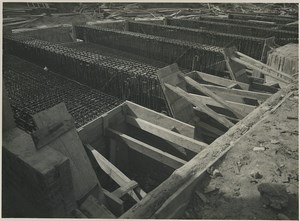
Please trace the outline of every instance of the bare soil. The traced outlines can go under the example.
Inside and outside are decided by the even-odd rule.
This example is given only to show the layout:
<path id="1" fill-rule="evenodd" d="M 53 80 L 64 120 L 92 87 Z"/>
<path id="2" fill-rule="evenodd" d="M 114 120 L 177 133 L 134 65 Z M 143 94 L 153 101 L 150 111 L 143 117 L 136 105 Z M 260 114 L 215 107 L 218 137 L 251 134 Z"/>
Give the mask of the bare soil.
<path id="1" fill-rule="evenodd" d="M 183 218 L 202 219 L 282 219 L 287 218 L 294 219 L 298 219 L 298 117 L 298 91 L 297 95 L 293 95 L 284 102 L 278 109 L 256 125 L 230 150 L 224 159 L 217 168 L 220 172 L 221 176 L 211 176 L 195 189 L 205 196 L 201 198 L 195 193 L 192 198 Z M 277 184 L 286 189 L 285 196 L 288 202 L 282 209 L 276 209 L 264 202 L 258 189 L 258 186 L 263 183 L 268 184 Z M 256 179 L 254 173 L 259 173 Z"/>

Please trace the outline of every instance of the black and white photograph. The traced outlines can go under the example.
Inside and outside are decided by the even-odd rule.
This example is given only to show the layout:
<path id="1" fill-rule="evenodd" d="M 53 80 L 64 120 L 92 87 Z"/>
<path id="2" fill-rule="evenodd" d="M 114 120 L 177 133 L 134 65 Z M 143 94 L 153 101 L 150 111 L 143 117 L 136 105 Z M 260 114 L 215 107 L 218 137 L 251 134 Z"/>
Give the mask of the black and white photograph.
<path id="1" fill-rule="evenodd" d="M 34 1 L 30 2 L 2 1 L 2 165 L 1 218 L 133 219 L 256 220 L 299 220 L 299 136 L 298 78 L 299 74 L 299 3 L 295 1 L 214 2 L 201 0 L 197 2 L 147 1 L 118 2 L 112 1 L 62 1 L 58 2 Z"/>

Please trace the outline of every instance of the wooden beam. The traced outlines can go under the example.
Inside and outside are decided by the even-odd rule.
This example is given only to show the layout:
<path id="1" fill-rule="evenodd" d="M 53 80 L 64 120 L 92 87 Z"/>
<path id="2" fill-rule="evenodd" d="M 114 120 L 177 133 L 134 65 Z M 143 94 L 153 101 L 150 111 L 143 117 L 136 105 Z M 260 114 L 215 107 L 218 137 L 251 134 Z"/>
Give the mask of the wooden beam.
<path id="1" fill-rule="evenodd" d="M 123 214 L 124 212 L 124 202 L 116 196 L 110 192 L 105 189 L 102 189 L 106 200 L 106 202 L 110 210 L 117 216 L 119 216 Z"/>
<path id="2" fill-rule="evenodd" d="M 280 86 L 278 85 L 280 84 L 276 83 L 277 88 L 272 85 L 268 85 L 263 83 L 263 84 L 252 82 L 251 85 L 251 89 L 254 90 L 262 92 L 272 93 L 272 94 L 276 93 L 279 89 L 278 87 Z"/>
<path id="3" fill-rule="evenodd" d="M 233 83 L 230 85 L 226 87 L 230 89 L 239 87 L 240 86 L 236 83 Z"/>
<path id="4" fill-rule="evenodd" d="M 237 109 L 233 108 L 235 107 L 230 106 L 230 104 L 225 101 L 220 97 L 209 89 L 203 86 L 191 78 L 186 76 L 183 76 L 185 81 L 190 85 L 200 92 L 210 97 L 214 100 L 220 104 L 224 107 L 231 111 L 233 113 L 240 119 L 241 119 L 246 116 L 245 115 Z"/>
<path id="5" fill-rule="evenodd" d="M 68 120 L 58 123 L 54 123 L 50 125 L 39 129 L 33 132 L 32 135 L 34 141 L 37 149 L 39 149 L 55 140 L 63 134 L 74 128 L 74 121 L 72 120 Z"/>
<path id="6" fill-rule="evenodd" d="M 252 112 L 256 107 L 256 106 L 249 105 L 235 102 L 230 101 L 226 101 L 232 106 L 233 106 L 245 115 L 245 116 Z M 206 105 L 214 106 L 217 107 L 222 108 L 222 106 L 209 97 L 203 96 L 202 95 L 190 94 L 192 96 L 196 99 L 198 99 L 203 103 Z"/>
<path id="7" fill-rule="evenodd" d="M 198 153 L 206 147 L 207 147 L 207 144 L 190 138 L 177 133 L 172 131 L 143 120 L 139 118 L 135 118 L 127 115 L 126 118 L 126 122 L 130 124 L 131 125 L 146 131 L 154 135 L 162 138 L 172 143 L 174 143 L 182 147 L 195 153 Z"/>
<path id="8" fill-rule="evenodd" d="M 273 75 L 273 76 L 270 77 L 276 77 L 285 78 L 290 80 L 290 82 L 293 82 L 295 79 L 291 76 L 272 67 L 250 57 L 240 52 L 236 51 L 236 54 L 245 59 L 249 60 L 250 62 L 254 62 L 254 63 L 259 65 L 264 68 L 268 69 L 278 74 L 276 75 L 278 76 L 276 76 L 268 72 L 270 75 L 268 76 Z"/>
<path id="9" fill-rule="evenodd" d="M 89 144 L 86 144 L 87 150 L 90 151 L 95 158 L 97 162 L 101 169 L 113 179 L 118 185 L 123 186 L 130 182 L 131 180 L 116 167 Z"/>
<path id="10" fill-rule="evenodd" d="M 127 185 L 127 184 L 132 181 L 116 167 L 103 156 L 89 144 L 86 144 L 87 150 L 91 152 L 91 153 L 95 158 L 98 164 L 103 171 L 107 174 L 121 187 Z M 139 201 L 139 199 L 136 194 L 132 191 L 130 193 L 131 197 L 137 201 Z"/>
<path id="11" fill-rule="evenodd" d="M 192 105 L 172 91 L 165 87 L 165 83 L 171 84 L 171 85 L 180 87 L 184 90 L 186 90 L 186 86 L 185 81 L 178 77 L 176 73 L 182 73 L 179 69 L 176 63 L 168 66 L 157 71 L 157 75 L 165 96 L 167 102 L 172 111 L 172 117 L 173 117 L 179 120 L 187 123 L 190 122 L 191 118 L 193 114 Z M 174 103 L 177 103 L 176 107 L 175 107 Z"/>
<path id="12" fill-rule="evenodd" d="M 107 134 L 113 138 L 115 138 L 121 140 L 126 143 L 126 145 L 132 149 L 149 157 L 157 161 L 174 169 L 176 169 L 182 166 L 186 163 L 186 161 L 158 149 L 152 146 L 138 140 L 118 131 L 111 129 L 107 129 Z"/>
<path id="13" fill-rule="evenodd" d="M 239 119 L 232 117 L 222 114 L 218 113 L 218 115 L 227 119 L 231 121 L 232 122 L 236 123 L 239 122 Z M 193 109 L 197 112 L 203 113 L 199 108 L 195 107 Z M 200 118 L 201 120 L 201 117 Z"/>
<path id="14" fill-rule="evenodd" d="M 121 186 L 112 193 L 114 195 L 119 198 L 120 198 L 126 194 L 128 193 L 128 194 L 139 185 L 138 184 L 136 181 L 132 180 L 131 181 L 126 184 L 127 185 Z M 139 199 L 138 201 L 140 201 Z"/>
<path id="15" fill-rule="evenodd" d="M 47 144 L 44 148 L 52 148 L 60 152 L 66 156 L 70 159 L 71 171 L 73 181 L 74 189 L 76 200 L 80 200 L 85 197 L 88 192 L 96 186 L 100 186 L 99 182 L 90 162 L 81 140 L 76 130 L 75 126 L 73 126 L 73 129 L 69 130 Z M 33 119 L 35 123 L 37 128 L 44 128 L 51 124 L 60 123 L 64 121 L 72 121 L 73 117 L 69 114 L 65 104 L 64 103 L 60 103 L 51 108 L 45 110 L 33 115 Z M 103 192 L 99 191 L 103 200 L 104 198 Z M 52 128 L 55 130 L 56 127 Z"/>
<path id="16" fill-rule="evenodd" d="M 263 74 L 275 79 L 281 82 L 288 84 L 292 82 L 292 80 L 290 76 L 288 74 L 288 77 L 284 76 L 287 74 L 284 75 L 280 73 L 275 73 L 278 75 L 272 74 L 274 73 L 269 72 L 249 63 L 242 60 L 238 58 L 231 58 L 232 60 L 249 68 L 257 71 L 262 73 Z"/>
<path id="17" fill-rule="evenodd" d="M 233 84 L 236 84 L 244 90 L 249 90 L 250 85 L 242 82 L 238 82 L 233 80 L 227 79 L 220 77 L 209 74 L 207 74 L 197 71 L 193 72 L 191 72 L 191 73 L 195 73 L 199 78 L 207 82 L 209 82 L 213 84 L 216 84 L 222 86 L 227 87 Z M 193 77 L 189 75 L 191 74 L 189 73 L 185 75 L 192 77 L 193 79 Z"/>
<path id="18" fill-rule="evenodd" d="M 231 96 L 237 96 L 245 98 L 255 99 L 257 100 L 264 101 L 270 97 L 271 95 L 272 94 L 258 92 L 248 91 L 236 89 L 228 89 L 228 88 L 211 85 L 200 84 L 203 86 L 218 94 L 219 95 L 224 94 L 222 95 L 227 94 Z"/>
<path id="19" fill-rule="evenodd" d="M 109 210 L 94 197 L 93 196 L 89 196 L 80 206 L 80 210 L 89 218 L 116 218 Z"/>
<path id="20" fill-rule="evenodd" d="M 131 116 L 140 118 L 147 121 L 151 122 L 156 125 L 161 126 L 167 129 L 173 129 L 175 126 L 179 133 L 185 136 L 192 138 L 194 138 L 194 130 L 195 130 L 194 126 L 188 124 L 165 115 L 154 111 L 144 107 L 136 104 L 129 101 L 126 101 L 126 105 L 124 105 L 124 113 Z"/>
<path id="21" fill-rule="evenodd" d="M 217 137 L 222 136 L 225 132 L 204 122 L 201 122 L 201 121 L 196 125 L 199 127 L 205 130 L 206 130 L 211 133 L 216 135 Z"/>
<path id="22" fill-rule="evenodd" d="M 194 97 L 190 96 L 187 92 L 177 87 L 167 84 L 165 84 L 167 88 L 168 88 L 191 103 L 195 106 L 199 108 L 203 112 L 217 121 L 223 125 L 228 128 L 232 127 L 234 124 L 225 118 L 220 116 L 214 111 L 200 102 L 199 100 L 194 99 Z"/>

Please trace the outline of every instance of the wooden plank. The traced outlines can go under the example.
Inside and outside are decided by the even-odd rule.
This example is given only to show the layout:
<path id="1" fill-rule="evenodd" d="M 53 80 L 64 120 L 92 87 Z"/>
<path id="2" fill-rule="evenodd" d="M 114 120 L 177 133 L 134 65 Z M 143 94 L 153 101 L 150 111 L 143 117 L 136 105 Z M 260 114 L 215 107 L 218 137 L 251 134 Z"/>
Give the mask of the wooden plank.
<path id="1" fill-rule="evenodd" d="M 203 73 L 204 72 L 195 71 L 194 73 L 201 79 L 207 82 L 211 82 L 209 83 L 216 84 L 222 86 L 227 87 L 233 84 L 236 84 L 244 90 L 249 90 L 250 85 L 242 82 L 232 81 L 234 80 L 227 79 L 212 75 Z M 191 76 L 189 77 L 193 78 L 188 72 L 187 76 Z"/>
<path id="2" fill-rule="evenodd" d="M 92 153 L 101 169 L 113 179 L 118 185 L 123 186 L 130 182 L 131 180 L 116 167 L 103 156 L 89 144 L 86 144 L 86 149 Z"/>
<path id="3" fill-rule="evenodd" d="M 192 191 L 193 191 L 196 184 L 196 182 L 194 181 L 189 180 L 187 183 L 182 186 L 164 202 L 164 204 L 157 210 L 153 216 L 153 218 L 158 219 L 179 219 L 181 218 L 181 214 L 183 214 L 191 199 Z"/>
<path id="4" fill-rule="evenodd" d="M 174 169 L 176 169 L 182 166 L 186 163 L 186 161 L 158 149 L 152 146 L 138 140 L 118 131 L 112 129 L 108 129 L 108 135 L 114 138 L 119 139 L 126 143 L 130 148 L 151 158 L 157 161 Z"/>
<path id="5" fill-rule="evenodd" d="M 92 144 L 97 143 L 99 139 L 100 140 L 103 135 L 103 120 L 101 116 L 88 123 L 77 129 L 79 136 L 83 143 L 87 143 Z M 96 145 L 95 147 L 97 147 Z"/>
<path id="6" fill-rule="evenodd" d="M 179 120 L 187 123 L 190 122 L 193 117 L 193 113 L 192 106 L 191 104 L 181 97 L 179 96 L 171 90 L 165 87 L 165 83 L 171 84 L 171 85 L 180 87 L 181 88 L 185 90 L 186 90 L 186 86 L 184 81 L 177 76 L 177 73 L 182 73 L 179 69 L 177 65 L 178 64 L 172 64 L 157 71 L 157 75 L 164 93 L 167 103 L 171 111 L 173 117 Z M 178 107 L 178 105 L 176 110 L 173 103 L 177 102 L 177 104 L 182 104 L 182 106 Z M 183 111 L 186 114 L 182 114 Z"/>
<path id="7" fill-rule="evenodd" d="M 88 218 L 116 218 L 108 209 L 95 198 L 92 196 L 90 196 L 81 204 L 80 209 Z"/>
<path id="8" fill-rule="evenodd" d="M 130 124 L 131 125 L 146 131 L 154 135 L 162 138 L 172 143 L 174 143 L 182 147 L 195 153 L 199 153 L 202 150 L 208 145 L 204 143 L 190 138 L 177 133 L 172 131 L 143 120 L 138 118 L 135 118 L 131 116 L 126 116 L 126 122 Z"/>
<path id="9" fill-rule="evenodd" d="M 252 81 L 251 88 L 252 90 L 256 90 L 261 92 L 272 93 L 272 94 L 277 92 L 280 89 L 275 87 L 280 85 L 277 83 L 274 85 L 261 84 L 253 82 Z"/>
<path id="10" fill-rule="evenodd" d="M 201 128 L 210 132 L 211 133 L 215 134 L 217 137 L 222 136 L 225 132 L 219 129 L 208 124 L 204 122 L 200 122 L 197 126 L 200 128 Z"/>
<path id="11" fill-rule="evenodd" d="M 126 194 L 129 193 L 138 186 L 138 183 L 136 181 L 132 180 L 129 182 L 125 184 L 127 185 L 121 186 L 112 193 L 114 195 L 119 198 L 120 198 Z M 139 199 L 138 201 L 140 201 Z"/>
<path id="12" fill-rule="evenodd" d="M 96 197 L 100 197 L 99 199 L 103 200 L 104 196 L 100 189 L 101 186 L 93 169 L 91 163 L 88 158 L 87 154 L 74 126 L 73 129 L 70 130 L 51 142 L 47 144 L 44 148 L 52 148 L 58 151 L 70 159 L 70 164 L 71 168 L 74 187 L 75 196 L 76 200 L 80 200 L 86 196 L 95 186 L 98 186 L 99 190 L 95 196 Z M 68 112 L 65 104 L 61 103 L 51 108 L 33 115 L 33 119 L 37 127 L 37 128 L 41 128 L 46 127 L 51 124 L 60 122 L 73 120 L 71 115 Z"/>
<path id="13" fill-rule="evenodd" d="M 122 187 L 122 186 L 126 186 L 131 180 L 116 167 L 103 156 L 89 144 L 86 144 L 86 149 L 92 153 L 101 169 L 113 179 L 116 183 Z M 130 193 L 131 197 L 137 201 L 139 201 L 139 199 L 136 194 L 132 191 Z"/>
<path id="14" fill-rule="evenodd" d="M 136 104 L 129 101 L 126 101 L 124 106 L 123 106 L 125 110 L 124 113 L 131 116 L 140 118 L 147 121 L 152 122 L 152 123 L 165 128 L 168 129 L 173 129 L 175 126 L 179 133 L 185 136 L 192 138 L 194 138 L 194 135 L 195 127 L 193 126 L 165 115 L 146 108 Z"/>
<path id="15" fill-rule="evenodd" d="M 180 96 L 182 97 L 195 106 L 201 109 L 201 111 L 205 113 L 223 125 L 228 128 L 232 127 L 234 124 L 229 121 L 225 118 L 224 117 L 220 117 L 217 113 L 208 107 L 203 104 L 198 100 L 194 99 L 194 97 L 190 96 L 189 93 L 188 93 L 181 89 L 177 87 L 174 87 L 168 84 L 165 84 L 168 88 L 176 93 Z"/>
<path id="16" fill-rule="evenodd" d="M 274 78 L 277 77 L 283 78 L 287 80 L 287 79 L 291 82 L 293 82 L 295 79 L 291 76 L 272 67 L 259 61 L 252 58 L 240 52 L 236 51 L 235 53 L 245 59 L 246 59 L 251 62 L 251 61 L 260 66 L 267 69 L 272 71 L 276 73 L 277 75 L 276 77 L 275 75 L 271 76 L 272 77 Z M 273 74 L 268 72 L 269 74 L 269 76 Z"/>
<path id="17" fill-rule="evenodd" d="M 245 98 L 255 99 L 257 100 L 264 101 L 270 97 L 272 95 L 268 93 L 264 93 L 258 92 L 248 91 L 236 89 L 230 89 L 223 87 L 215 86 L 211 85 L 201 84 L 203 86 L 209 89 L 220 96 L 226 94 L 227 94 L 230 96 L 237 96 Z"/>
<path id="18" fill-rule="evenodd" d="M 170 65 L 158 70 L 157 73 L 158 78 L 160 82 L 162 89 L 166 98 L 168 107 L 171 112 L 171 115 L 174 116 L 174 111 L 171 105 L 172 101 L 177 97 L 173 95 L 169 93 L 169 95 L 167 91 L 167 90 L 164 85 L 164 78 L 170 75 L 170 73 L 177 72 L 178 68 L 177 64 L 173 64 L 171 65 Z"/>
<path id="19" fill-rule="evenodd" d="M 235 123 L 239 122 L 239 119 L 232 117 L 222 114 L 218 113 L 218 115 L 225 118 L 229 120 L 235 124 Z M 199 108 L 195 107 L 194 108 L 194 109 L 196 112 L 203 113 Z M 200 116 L 199 118 L 201 118 Z"/>
<path id="20" fill-rule="evenodd" d="M 74 128 L 74 124 L 73 120 L 66 120 L 68 121 L 64 121 L 57 123 L 52 124 L 46 127 L 41 128 L 37 130 L 32 133 L 32 137 L 35 143 L 37 149 L 39 149 L 61 136 L 63 134 Z"/>
<path id="21" fill-rule="evenodd" d="M 256 66 L 242 60 L 238 58 L 231 58 L 232 60 L 249 68 L 257 71 L 262 73 L 263 74 L 275 79 L 281 82 L 288 84 L 292 82 L 293 80 L 288 74 L 288 77 L 281 73 L 279 73 L 273 74 L 272 72 L 268 72 Z"/>
<path id="22" fill-rule="evenodd" d="M 123 214 L 124 212 L 124 202 L 116 196 L 108 191 L 104 189 L 102 189 L 105 196 L 106 201 L 108 205 L 108 208 L 117 216 L 119 216 Z"/>
<path id="23" fill-rule="evenodd" d="M 107 112 L 101 116 L 103 120 L 103 132 L 105 133 L 107 127 L 114 127 L 114 128 L 123 123 L 125 119 L 124 120 L 123 107 L 122 109 L 123 104 L 120 104 L 120 105 Z"/>
<path id="24" fill-rule="evenodd" d="M 229 71 L 230 75 L 232 79 L 239 82 L 250 83 L 250 81 L 247 75 L 245 67 L 237 62 L 231 59 L 234 55 L 235 51 L 238 50 L 234 47 L 230 47 L 232 48 L 225 48 L 223 51 L 226 63 L 226 66 Z"/>
<path id="25" fill-rule="evenodd" d="M 117 156 L 117 142 L 115 140 L 111 139 L 109 141 L 109 160 L 113 165 L 117 165 L 116 154 Z"/>
<path id="26" fill-rule="evenodd" d="M 226 101 L 232 106 L 233 106 L 245 115 L 245 116 L 252 112 L 256 107 L 256 106 L 249 105 L 235 102 L 230 101 Z M 192 96 L 196 98 L 194 99 L 199 99 L 203 103 L 206 105 L 214 106 L 217 107 L 222 108 L 222 106 L 209 97 L 203 96 L 202 95 L 190 94 Z"/>
<path id="27" fill-rule="evenodd" d="M 216 94 L 212 92 L 212 91 L 205 87 L 200 84 L 192 79 L 192 78 L 186 76 L 186 77 L 183 76 L 186 82 L 200 92 L 210 97 L 214 100 L 220 104 L 224 107 L 231 111 L 233 113 L 240 119 L 241 119 L 246 116 L 245 115 L 237 109 L 233 108 L 235 107 L 230 106 L 230 104 L 226 102 L 220 97 Z"/>
<path id="28" fill-rule="evenodd" d="M 230 89 L 234 88 L 238 88 L 240 86 L 236 83 L 233 83 L 230 85 L 226 87 Z"/>

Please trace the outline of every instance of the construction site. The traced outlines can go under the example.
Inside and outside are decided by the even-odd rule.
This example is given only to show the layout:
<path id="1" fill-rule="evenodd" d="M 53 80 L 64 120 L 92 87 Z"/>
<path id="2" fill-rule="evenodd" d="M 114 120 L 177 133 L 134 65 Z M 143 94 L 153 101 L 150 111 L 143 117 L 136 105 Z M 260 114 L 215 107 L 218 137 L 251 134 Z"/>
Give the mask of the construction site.
<path id="1" fill-rule="evenodd" d="M 68 218 L 173 219 L 239 219 L 262 220 L 299 220 L 298 152 L 299 114 L 298 105 L 299 41 L 298 3 L 171 3 L 45 3 L 31 2 L 25 3 L 7 2 L 3 4 L 2 113 L 2 218 Z"/>

